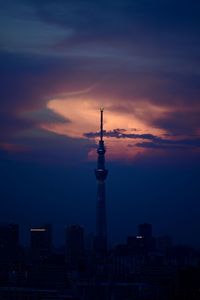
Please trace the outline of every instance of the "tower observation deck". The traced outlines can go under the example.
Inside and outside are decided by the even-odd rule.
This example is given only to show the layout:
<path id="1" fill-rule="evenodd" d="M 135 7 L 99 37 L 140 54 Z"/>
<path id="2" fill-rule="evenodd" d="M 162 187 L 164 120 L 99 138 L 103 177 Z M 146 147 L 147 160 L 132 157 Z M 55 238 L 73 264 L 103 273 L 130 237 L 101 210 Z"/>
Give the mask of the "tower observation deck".
<path id="1" fill-rule="evenodd" d="M 95 247 L 95 251 L 101 253 L 106 253 L 107 249 L 107 232 L 106 211 L 106 195 L 105 182 L 108 172 L 108 171 L 105 167 L 105 154 L 106 150 L 104 145 L 103 136 L 103 108 L 101 108 L 100 111 L 100 138 L 97 150 L 98 157 L 97 160 L 97 167 L 95 170 L 95 174 L 97 181 L 97 198 L 96 219 L 96 228 Z"/>

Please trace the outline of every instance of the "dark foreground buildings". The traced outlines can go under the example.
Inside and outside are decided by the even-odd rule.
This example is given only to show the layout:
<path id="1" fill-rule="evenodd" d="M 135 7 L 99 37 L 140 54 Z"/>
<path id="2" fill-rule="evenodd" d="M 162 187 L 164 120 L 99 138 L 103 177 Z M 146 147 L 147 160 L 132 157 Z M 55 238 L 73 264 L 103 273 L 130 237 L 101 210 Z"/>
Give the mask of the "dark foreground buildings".
<path id="1" fill-rule="evenodd" d="M 38 227 L 34 227 L 30 228 L 30 248 L 32 256 L 36 259 L 40 259 L 41 257 L 45 257 L 49 255 L 51 253 L 52 247 L 52 228 L 51 224 L 45 224 L 43 225 Z"/>
<path id="2" fill-rule="evenodd" d="M 84 243 L 85 245 L 84 236 L 84 228 L 78 225 L 71 225 L 66 228 L 66 245 L 65 243 L 66 249 L 65 247 L 66 263 L 67 265 L 69 270 L 80 270 L 83 263 L 84 257 Z"/>
<path id="3" fill-rule="evenodd" d="M 30 246 L 26 248 L 19 245 L 19 226 L 15 224 L 0 225 L 0 300 L 19 300 L 28 300 L 72 299 L 81 300 L 130 300 L 200 300 L 200 251 L 187 246 L 174 246 L 169 236 L 155 237 L 150 224 L 145 223 L 140 225 L 137 235 L 128 236 L 126 243 L 118 245 L 109 249 L 102 256 L 96 253 L 96 249 L 91 247 L 85 247 L 86 240 L 84 230 L 80 225 L 67 226 L 65 234 L 65 245 L 61 249 L 51 247 L 51 251 L 46 251 L 51 243 L 46 239 L 45 234 L 35 237 L 34 231 L 30 231 L 31 240 Z M 37 253 L 36 257 L 32 252 L 33 248 Z M 41 229 L 44 227 L 34 227 L 34 229 Z"/>
<path id="4" fill-rule="evenodd" d="M 101 110 L 100 140 L 97 151 L 98 155 L 97 167 L 95 171 L 97 182 L 97 208 L 96 231 L 95 235 L 86 235 L 83 228 L 76 224 L 68 226 L 65 231 L 65 242 L 63 247 L 59 248 L 53 247 L 52 228 L 50 224 L 30 228 L 30 242 L 29 247 L 21 247 L 19 241 L 19 226 L 15 224 L 0 224 L 0 300 L 104 300 L 200 300 L 200 251 L 187 246 L 174 246 L 170 237 L 166 236 L 154 237 L 151 224 L 145 223 L 139 225 L 137 234 L 128 236 L 126 242 L 115 246 L 109 249 L 107 239 L 105 181 L 107 174 L 105 167 L 105 150 L 103 138 L 103 110 Z"/>

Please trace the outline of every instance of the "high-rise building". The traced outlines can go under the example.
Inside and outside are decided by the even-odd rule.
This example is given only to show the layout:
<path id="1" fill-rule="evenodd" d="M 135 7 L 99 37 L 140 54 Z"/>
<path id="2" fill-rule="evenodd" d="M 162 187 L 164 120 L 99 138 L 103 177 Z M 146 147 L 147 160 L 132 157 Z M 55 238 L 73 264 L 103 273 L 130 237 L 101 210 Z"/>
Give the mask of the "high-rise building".
<path id="1" fill-rule="evenodd" d="M 32 254 L 35 256 L 43 257 L 49 254 L 50 254 L 52 247 L 52 228 L 51 224 L 44 224 L 43 226 L 37 227 L 32 227 L 30 230 L 30 245 Z"/>
<path id="2" fill-rule="evenodd" d="M 151 238 L 152 236 L 152 225 L 147 223 L 142 223 L 144 224 L 139 224 L 138 229 L 138 236 L 141 236 L 143 238 Z"/>
<path id="3" fill-rule="evenodd" d="M 12 249 L 13 248 L 17 248 L 19 245 L 19 226 L 20 225 L 11 223 L 12 224 L 1 224 L 0 227 L 0 248 L 4 248 L 8 249 L 8 248 Z"/>
<path id="4" fill-rule="evenodd" d="M 103 136 L 103 108 L 101 108 L 100 111 L 100 137 L 99 144 L 97 150 L 98 157 L 97 162 L 97 167 L 95 170 L 95 174 L 97 181 L 97 198 L 96 219 L 96 232 L 95 241 L 94 248 L 95 246 L 95 251 L 101 253 L 106 253 L 107 249 L 107 232 L 106 211 L 106 195 L 105 182 L 108 172 L 108 171 L 105 167 L 105 154 L 106 150 L 104 145 Z"/>
<path id="5" fill-rule="evenodd" d="M 69 267 L 73 269 L 77 269 L 79 268 L 84 257 L 84 230 L 81 226 L 77 225 L 71 225 L 66 228 L 66 261 Z"/>
<path id="6" fill-rule="evenodd" d="M 142 251 L 142 248 L 145 251 L 150 251 L 155 250 L 155 239 L 152 235 L 152 225 L 148 223 L 143 223 L 138 226 L 138 235 L 136 236 L 138 243 L 138 245 L 141 251 Z"/>
<path id="7" fill-rule="evenodd" d="M 156 238 L 156 247 L 158 251 L 165 252 L 171 248 L 173 244 L 172 239 L 170 236 L 160 236 Z"/>
<path id="8" fill-rule="evenodd" d="M 11 223 L 12 224 L 0 224 L 0 258 L 3 259 L 9 258 L 13 258 L 16 256 L 17 256 L 19 245 L 19 226 L 20 225 Z"/>

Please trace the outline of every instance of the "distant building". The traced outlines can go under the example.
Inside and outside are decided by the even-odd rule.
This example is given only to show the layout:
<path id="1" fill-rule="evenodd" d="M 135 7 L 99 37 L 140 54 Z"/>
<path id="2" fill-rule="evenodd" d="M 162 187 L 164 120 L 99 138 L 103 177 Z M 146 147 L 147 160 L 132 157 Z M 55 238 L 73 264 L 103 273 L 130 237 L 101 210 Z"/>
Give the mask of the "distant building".
<path id="1" fill-rule="evenodd" d="M 12 223 L 10 224 L 0 224 L 0 247 L 1 249 L 4 248 L 8 249 L 15 248 L 19 246 L 19 225 L 17 224 Z"/>
<path id="2" fill-rule="evenodd" d="M 38 257 L 43 257 L 47 256 L 51 253 L 52 245 L 52 228 L 51 224 L 44 224 L 43 226 L 37 227 L 32 227 L 30 230 L 30 246 L 33 256 Z"/>
<path id="3" fill-rule="evenodd" d="M 68 266 L 73 269 L 77 269 L 81 268 L 81 265 L 83 261 L 84 255 L 84 228 L 78 225 L 71 225 L 66 228 L 66 261 Z"/>
<path id="4" fill-rule="evenodd" d="M 90 233 L 86 235 L 85 238 L 85 250 L 89 253 L 93 253 L 94 239 L 94 234 L 92 233 Z"/>
<path id="5" fill-rule="evenodd" d="M 4 260 L 7 258 L 12 259 L 10 258 L 15 258 L 17 254 L 19 246 L 19 225 L 17 224 L 12 223 L 10 224 L 1 224 L 0 227 L 0 257 L 3 261 Z"/>
<path id="6" fill-rule="evenodd" d="M 160 236 L 156 238 L 156 249 L 161 252 L 165 252 L 171 248 L 172 248 L 173 243 L 172 242 L 172 238 L 169 236 Z"/>
<path id="7" fill-rule="evenodd" d="M 128 249 L 134 252 L 140 254 L 138 253 L 142 254 L 155 250 L 156 245 L 155 240 L 155 239 L 152 235 L 152 225 L 147 223 L 143 223 L 138 225 L 138 234 L 135 236 L 128 236 L 127 239 L 127 243 Z"/>
<path id="8" fill-rule="evenodd" d="M 152 225 L 148 223 L 142 223 L 144 224 L 139 224 L 138 229 L 138 235 L 136 236 L 137 242 L 139 246 L 139 249 L 144 252 L 154 251 L 156 247 L 156 241 L 154 237 L 152 235 Z"/>
<path id="9" fill-rule="evenodd" d="M 147 223 L 142 223 L 144 224 L 139 224 L 138 229 L 138 236 L 143 238 L 147 239 L 152 237 L 152 225 Z"/>

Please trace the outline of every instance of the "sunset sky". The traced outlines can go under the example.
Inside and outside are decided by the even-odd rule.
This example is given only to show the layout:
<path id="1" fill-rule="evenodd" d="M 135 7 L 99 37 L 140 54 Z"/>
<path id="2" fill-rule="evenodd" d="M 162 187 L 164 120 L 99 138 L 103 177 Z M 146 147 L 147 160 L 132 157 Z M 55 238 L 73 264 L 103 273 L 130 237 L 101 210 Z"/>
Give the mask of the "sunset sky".
<path id="1" fill-rule="evenodd" d="M 107 185 L 107 201 L 110 236 L 113 241 L 123 240 L 129 234 L 135 234 L 136 224 L 148 221 L 153 224 L 156 234 L 170 234 L 179 242 L 200 245 L 200 190 L 199 186 L 200 170 L 200 3 L 194 0 L 110 0 L 106 1 L 72 0 L 9 0 L 0 2 L 0 150 L 1 182 L 0 194 L 1 204 L 1 220 L 6 222 L 15 221 L 24 227 L 48 221 L 54 223 L 56 239 L 61 241 L 63 226 L 72 223 L 83 224 L 87 231 L 94 231 L 96 195 L 96 184 L 93 170 L 96 165 L 96 146 L 98 142 L 99 120 L 99 108 L 103 106 L 105 110 L 104 122 L 107 166 L 109 170 Z"/>

